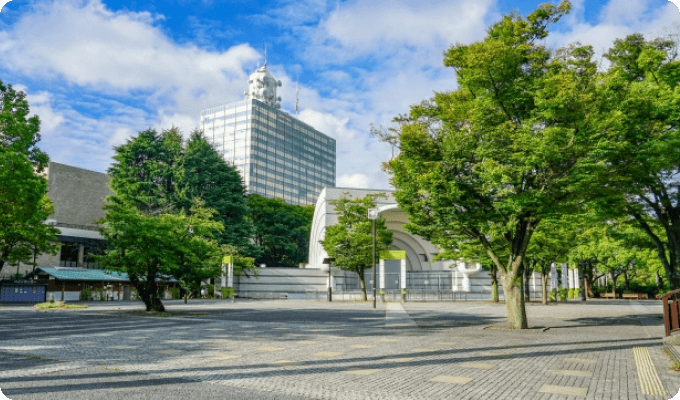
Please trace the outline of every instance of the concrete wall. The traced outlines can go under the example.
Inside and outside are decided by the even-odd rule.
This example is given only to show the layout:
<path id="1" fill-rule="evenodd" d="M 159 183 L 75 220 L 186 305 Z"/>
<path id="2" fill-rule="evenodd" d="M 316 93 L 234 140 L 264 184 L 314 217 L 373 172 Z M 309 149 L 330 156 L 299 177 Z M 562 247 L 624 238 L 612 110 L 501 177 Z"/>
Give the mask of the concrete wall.
<path id="1" fill-rule="evenodd" d="M 318 292 L 325 293 L 327 289 L 328 273 L 317 269 L 307 268 L 303 269 L 285 268 L 257 268 L 258 275 L 247 277 L 245 276 L 237 277 L 234 282 L 236 295 L 242 297 L 278 297 L 286 294 L 290 298 L 301 298 L 312 297 Z"/>
<path id="2" fill-rule="evenodd" d="M 103 206 L 105 196 L 112 194 L 108 187 L 109 177 L 104 173 L 87 170 L 59 163 L 51 162 L 48 167 L 47 173 L 48 179 L 48 197 L 54 202 L 55 212 L 50 218 L 60 223 L 94 227 L 94 222 L 104 216 Z"/>

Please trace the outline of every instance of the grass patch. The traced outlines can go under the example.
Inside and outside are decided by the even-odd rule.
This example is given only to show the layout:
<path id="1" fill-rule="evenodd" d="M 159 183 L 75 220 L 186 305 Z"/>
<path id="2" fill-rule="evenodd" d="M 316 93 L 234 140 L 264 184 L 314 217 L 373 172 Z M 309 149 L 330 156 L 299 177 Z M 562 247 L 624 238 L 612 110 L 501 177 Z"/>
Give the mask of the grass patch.
<path id="1" fill-rule="evenodd" d="M 36 310 L 61 309 L 76 309 L 87 308 L 87 305 L 81 305 L 67 304 L 61 301 L 56 301 L 52 302 L 46 302 L 37 304 L 34 306 Z"/>

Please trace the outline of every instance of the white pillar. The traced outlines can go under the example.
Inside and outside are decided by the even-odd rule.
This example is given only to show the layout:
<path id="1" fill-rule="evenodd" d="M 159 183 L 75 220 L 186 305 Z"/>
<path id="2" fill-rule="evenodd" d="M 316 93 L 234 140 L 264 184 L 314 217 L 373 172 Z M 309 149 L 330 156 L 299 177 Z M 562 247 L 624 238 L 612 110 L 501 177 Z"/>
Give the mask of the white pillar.
<path id="1" fill-rule="evenodd" d="M 226 264 L 222 264 L 222 270 L 221 283 L 221 287 L 227 287 L 227 266 Z"/>
<path id="2" fill-rule="evenodd" d="M 562 288 L 564 289 L 568 289 L 569 287 L 569 281 L 568 268 L 566 263 L 562 263 L 561 265 L 562 269 Z"/>
<path id="3" fill-rule="evenodd" d="M 469 292 L 470 290 L 470 282 L 469 278 L 467 274 L 463 274 L 462 287 L 462 291 Z M 467 267 L 467 263 L 463 262 L 459 262 L 459 266 L 466 270 Z"/>
<path id="4" fill-rule="evenodd" d="M 401 258 L 400 263 L 401 268 L 400 281 L 400 285 L 401 289 L 406 289 L 406 260 Z"/>
<path id="5" fill-rule="evenodd" d="M 379 261 L 379 289 L 382 290 L 385 288 L 385 270 L 384 260 L 381 258 Z"/>
<path id="6" fill-rule="evenodd" d="M 234 276 L 233 269 L 233 262 L 228 264 L 228 270 L 227 287 L 232 287 L 233 289 L 233 274 Z"/>
<path id="7" fill-rule="evenodd" d="M 532 274 L 532 286 L 534 298 L 536 298 L 536 274 L 534 271 Z"/>
<path id="8" fill-rule="evenodd" d="M 579 284 L 579 278 L 578 269 L 574 269 L 573 271 L 574 283 L 574 287 L 575 289 L 579 289 L 580 285 Z"/>
<path id="9" fill-rule="evenodd" d="M 568 287 L 569 289 L 573 288 L 573 270 L 569 269 L 568 270 Z"/>
<path id="10" fill-rule="evenodd" d="M 557 275 L 556 264 L 552 262 L 551 267 L 550 275 L 551 279 L 551 292 L 552 290 L 553 289 L 557 289 Z"/>

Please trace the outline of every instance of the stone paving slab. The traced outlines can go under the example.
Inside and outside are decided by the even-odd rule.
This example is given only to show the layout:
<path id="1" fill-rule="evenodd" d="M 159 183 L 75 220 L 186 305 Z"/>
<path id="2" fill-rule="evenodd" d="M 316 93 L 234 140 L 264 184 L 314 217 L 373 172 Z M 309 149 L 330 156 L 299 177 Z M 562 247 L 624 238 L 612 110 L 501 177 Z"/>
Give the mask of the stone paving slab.
<path id="1" fill-rule="evenodd" d="M 144 333 L 135 328 L 140 320 L 136 318 L 114 319 L 117 330 L 100 336 L 86 335 L 0 340 L 0 351 L 66 360 L 66 365 L 76 362 L 150 374 L 161 379 L 185 379 L 236 388 L 255 389 L 319 399 L 419 399 L 514 398 L 531 399 L 584 397 L 588 399 L 669 399 L 662 394 L 645 394 L 639 380 L 639 364 L 632 349 L 638 347 L 647 349 L 652 364 L 666 393 L 676 393 L 680 387 L 677 374 L 666 369 L 669 362 L 660 352 L 663 326 L 655 321 L 657 309 L 627 302 L 615 306 L 592 304 L 578 304 L 527 308 L 530 324 L 551 327 L 542 333 L 502 332 L 480 328 L 503 323 L 505 306 L 478 306 L 463 304 L 403 304 L 404 312 L 413 317 L 417 327 L 388 327 L 373 320 L 366 324 L 361 320 L 309 325 L 253 320 L 246 323 L 218 318 L 144 320 Z M 298 307 L 301 313 L 322 310 L 329 312 L 367 309 L 365 304 L 343 305 L 283 301 L 250 305 L 253 314 Z M 424 314 L 431 318 L 437 315 L 445 323 L 439 328 L 418 325 L 418 317 Z M 225 341 L 223 346 L 214 346 L 217 330 Z M 96 342 L 94 348 L 82 346 L 84 340 Z M 179 331 L 186 332 L 186 339 L 173 334 Z M 67 325 L 68 319 L 60 319 L 58 324 Z M 102 322 L 98 317 L 92 325 Z M 147 329 L 156 322 L 157 328 Z M 456 326 L 448 326 L 452 319 Z"/>

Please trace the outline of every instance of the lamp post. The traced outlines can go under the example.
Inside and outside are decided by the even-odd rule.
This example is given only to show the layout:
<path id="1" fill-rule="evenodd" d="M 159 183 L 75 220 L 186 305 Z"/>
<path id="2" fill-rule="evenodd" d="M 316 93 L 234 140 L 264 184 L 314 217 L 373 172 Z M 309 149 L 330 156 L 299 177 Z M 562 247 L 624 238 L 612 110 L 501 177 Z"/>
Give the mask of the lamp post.
<path id="1" fill-rule="evenodd" d="M 328 286 L 327 297 L 329 302 L 332 302 L 332 289 L 331 268 L 331 261 L 335 258 L 324 258 L 322 262 L 324 264 L 328 265 Z"/>
<path id="2" fill-rule="evenodd" d="M 375 246 L 376 248 L 375 242 L 376 238 L 375 225 L 375 221 L 379 216 L 379 210 L 376 208 L 372 208 L 368 210 L 368 218 L 372 220 L 372 257 L 373 279 L 373 308 L 376 309 L 376 303 L 377 293 L 376 289 L 377 279 L 377 274 L 375 260 Z"/>

